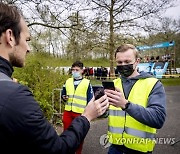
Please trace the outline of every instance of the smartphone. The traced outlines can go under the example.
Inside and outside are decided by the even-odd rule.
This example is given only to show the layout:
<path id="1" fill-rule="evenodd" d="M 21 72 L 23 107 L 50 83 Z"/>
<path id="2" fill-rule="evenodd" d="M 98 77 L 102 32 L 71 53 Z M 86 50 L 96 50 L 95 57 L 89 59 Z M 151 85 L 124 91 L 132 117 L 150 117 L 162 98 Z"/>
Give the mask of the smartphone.
<path id="1" fill-rule="evenodd" d="M 102 81 L 102 84 L 105 90 L 106 89 L 115 90 L 114 82 L 112 81 Z"/>
<path id="2" fill-rule="evenodd" d="M 95 93 L 95 100 L 96 100 L 103 96 L 104 94 L 104 89 L 105 88 L 101 87 L 97 89 Z"/>

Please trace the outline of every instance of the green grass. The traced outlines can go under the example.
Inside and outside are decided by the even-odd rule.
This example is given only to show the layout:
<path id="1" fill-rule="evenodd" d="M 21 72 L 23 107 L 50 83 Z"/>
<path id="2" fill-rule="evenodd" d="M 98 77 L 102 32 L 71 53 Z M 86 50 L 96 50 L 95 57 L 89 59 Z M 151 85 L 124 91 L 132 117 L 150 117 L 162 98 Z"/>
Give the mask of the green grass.
<path id="1" fill-rule="evenodd" d="M 42 60 L 40 61 L 45 65 L 43 66 L 57 67 L 61 66 L 62 67 L 67 66 L 65 67 L 70 67 L 75 60 L 71 59 L 55 57 L 51 56 L 46 53 L 32 53 L 34 54 L 29 54 L 27 58 L 28 59 L 34 59 L 34 58 L 38 60 Z M 85 58 L 87 59 L 77 59 L 81 61 L 82 61 L 85 67 L 98 67 L 102 66 L 107 67 L 109 66 L 109 60 L 105 58 L 101 58 L 93 59 L 93 60 L 89 58 Z"/>
<path id="2" fill-rule="evenodd" d="M 169 78 L 165 79 L 160 79 L 160 80 L 164 86 L 180 86 L 180 78 Z"/>
<path id="3" fill-rule="evenodd" d="M 101 80 L 91 79 L 91 84 L 94 85 L 103 85 L 101 83 L 102 81 Z"/>
<path id="4" fill-rule="evenodd" d="M 91 67 L 101 67 L 99 66 L 109 67 L 110 63 L 108 59 L 102 58 L 99 58 L 95 59 L 91 60 L 93 59 L 85 59 L 81 61 L 84 63 L 84 66 Z"/>
<path id="5" fill-rule="evenodd" d="M 160 80 L 164 86 L 180 86 L 180 78 L 169 78 L 165 79 L 160 79 Z M 101 80 L 91 79 L 91 84 L 94 85 L 103 85 L 101 83 L 102 81 Z"/>

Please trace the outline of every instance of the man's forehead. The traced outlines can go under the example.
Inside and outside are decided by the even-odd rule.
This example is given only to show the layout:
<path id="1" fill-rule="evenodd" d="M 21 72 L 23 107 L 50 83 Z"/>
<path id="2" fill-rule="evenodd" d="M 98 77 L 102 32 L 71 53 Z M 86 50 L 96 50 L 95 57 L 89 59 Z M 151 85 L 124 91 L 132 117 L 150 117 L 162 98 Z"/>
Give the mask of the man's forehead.
<path id="1" fill-rule="evenodd" d="M 118 52 L 116 55 L 116 59 L 119 58 L 123 58 L 124 59 L 125 58 L 130 59 L 135 57 L 135 54 L 133 50 L 130 49 L 124 52 Z"/>
<path id="2" fill-rule="evenodd" d="M 26 22 L 22 16 L 20 22 L 22 28 L 23 29 L 21 30 L 30 36 L 29 31 L 29 29 Z"/>
<path id="3" fill-rule="evenodd" d="M 71 68 L 73 69 L 82 69 L 80 67 L 76 66 L 74 67 Z"/>
<path id="4" fill-rule="evenodd" d="M 131 59 L 135 57 L 135 55 L 133 54 L 117 54 L 116 57 L 116 59 Z"/>

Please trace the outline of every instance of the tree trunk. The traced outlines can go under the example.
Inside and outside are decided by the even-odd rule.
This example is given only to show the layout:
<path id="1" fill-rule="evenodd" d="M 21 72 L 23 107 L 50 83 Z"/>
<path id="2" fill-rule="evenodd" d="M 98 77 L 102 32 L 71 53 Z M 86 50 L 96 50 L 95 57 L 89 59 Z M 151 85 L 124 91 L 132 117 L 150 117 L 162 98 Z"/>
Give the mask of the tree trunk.
<path id="1" fill-rule="evenodd" d="M 113 12 L 114 0 L 111 0 L 110 16 L 110 35 L 109 42 L 109 46 L 110 58 L 109 56 L 110 60 L 110 77 L 114 77 L 114 23 L 113 19 L 114 21 Z"/>

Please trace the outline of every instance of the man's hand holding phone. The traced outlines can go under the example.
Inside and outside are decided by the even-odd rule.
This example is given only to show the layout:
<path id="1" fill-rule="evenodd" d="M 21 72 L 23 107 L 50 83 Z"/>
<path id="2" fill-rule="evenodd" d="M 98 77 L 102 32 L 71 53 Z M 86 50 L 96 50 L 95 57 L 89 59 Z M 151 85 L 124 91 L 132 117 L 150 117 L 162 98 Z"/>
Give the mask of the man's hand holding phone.
<path id="1" fill-rule="evenodd" d="M 104 91 L 107 96 L 108 100 L 109 100 L 109 104 L 114 106 L 117 107 L 122 107 L 120 108 L 125 109 L 126 106 L 125 106 L 128 102 L 128 100 L 126 100 L 123 93 L 119 88 L 115 88 L 114 86 L 114 89 L 111 85 L 112 88 L 108 88 L 104 87 L 105 89 Z M 108 87 L 110 87 L 109 85 Z"/>
<path id="2" fill-rule="evenodd" d="M 103 96 L 96 100 L 95 100 L 94 96 L 92 99 L 88 104 L 85 109 L 83 114 L 81 115 L 84 116 L 88 119 L 89 122 L 94 119 L 100 116 L 105 113 L 105 112 L 108 108 L 109 107 L 109 103 L 106 95 L 103 95 Z"/>
<path id="3" fill-rule="evenodd" d="M 95 96 L 95 100 L 97 100 L 105 95 L 104 89 L 105 88 L 101 87 L 97 89 L 94 96 Z M 107 118 L 109 114 L 108 109 L 108 107 L 105 112 L 103 112 L 105 113 L 98 117 L 99 118 Z M 107 98 L 107 97 L 106 96 L 106 98 Z"/>

